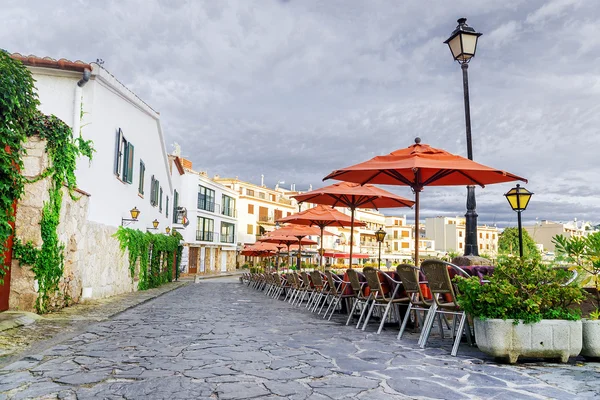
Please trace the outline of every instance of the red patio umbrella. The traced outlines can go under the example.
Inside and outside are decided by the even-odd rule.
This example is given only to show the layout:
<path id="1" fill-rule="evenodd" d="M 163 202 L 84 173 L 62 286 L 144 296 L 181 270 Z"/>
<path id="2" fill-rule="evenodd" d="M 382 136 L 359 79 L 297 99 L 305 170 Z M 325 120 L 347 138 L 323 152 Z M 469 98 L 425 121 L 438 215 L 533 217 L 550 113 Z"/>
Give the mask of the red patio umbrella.
<path id="1" fill-rule="evenodd" d="M 302 256 L 301 255 L 301 245 L 314 245 L 318 242 L 309 239 L 304 236 L 299 238 L 300 237 L 289 235 L 278 235 L 274 233 L 279 232 L 282 228 L 276 230 L 269 233 L 259 240 L 261 242 L 272 243 L 287 246 L 288 252 L 288 264 L 292 265 L 291 264 L 291 257 L 290 248 L 294 245 L 299 246 L 298 257 Z"/>
<path id="2" fill-rule="evenodd" d="M 412 207 L 415 202 L 397 195 L 372 185 L 360 185 L 355 183 L 345 182 L 341 182 L 292 197 L 299 202 L 309 202 L 317 204 L 329 205 L 333 207 L 338 206 L 343 206 L 351 209 L 351 214 L 350 255 L 349 259 L 350 267 L 352 267 L 353 238 L 354 224 L 354 213 L 356 208 L 372 208 L 377 209 L 381 208 Z"/>
<path id="3" fill-rule="evenodd" d="M 323 240 L 324 228 L 328 226 L 347 227 L 352 225 L 351 217 L 331 207 L 323 205 L 317 205 L 317 206 L 301 212 L 279 219 L 275 222 L 290 223 L 298 225 L 316 226 L 320 228 L 320 238 L 321 242 L 320 261 L 319 259 L 320 266 L 323 266 Z M 359 220 L 355 225 L 364 226 L 367 224 Z"/>
<path id="4" fill-rule="evenodd" d="M 452 154 L 444 150 L 433 148 L 425 144 L 421 144 L 420 138 L 416 138 L 415 143 L 407 148 L 397 150 L 385 156 L 377 156 L 365 162 L 334 171 L 322 180 L 333 179 L 357 183 L 363 185 L 368 183 L 394 185 L 403 185 L 411 187 L 415 194 L 415 222 L 416 226 L 415 243 L 415 266 L 419 261 L 418 231 L 419 223 L 419 194 L 425 186 L 457 186 L 478 185 L 483 187 L 487 184 L 501 183 L 519 180 L 527 182 L 526 179 L 501 170 L 491 168 L 460 156 Z"/>

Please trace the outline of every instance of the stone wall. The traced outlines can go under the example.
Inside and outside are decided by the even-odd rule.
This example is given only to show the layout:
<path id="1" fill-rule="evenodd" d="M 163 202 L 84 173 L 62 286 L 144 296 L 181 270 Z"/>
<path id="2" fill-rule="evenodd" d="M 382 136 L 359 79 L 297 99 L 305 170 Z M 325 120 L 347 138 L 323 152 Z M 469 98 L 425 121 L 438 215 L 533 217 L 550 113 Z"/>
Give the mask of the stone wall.
<path id="1" fill-rule="evenodd" d="M 112 236 L 118 228 L 87 221 L 89 200 L 90 194 L 76 192 L 77 200 L 72 200 L 64 187 L 63 192 L 63 201 L 58 229 L 59 240 L 65 244 L 65 263 L 63 277 L 59 284 L 59 292 L 54 297 L 55 305 L 59 307 L 95 298 L 100 298 L 137 290 L 137 283 L 132 280 L 129 274 L 127 253 L 122 254 L 117 240 Z M 24 243 L 31 240 L 38 249 L 42 244 L 39 224 L 43 205 L 49 198 L 48 190 L 51 180 L 47 178 L 37 182 L 25 185 L 25 194 L 18 204 L 15 224 L 16 236 Z M 9 300 L 10 310 L 34 311 L 37 295 L 34 275 L 29 266 L 22 265 L 14 259 L 11 268 L 11 290 Z M 28 154 L 23 159 L 24 164 L 23 175 L 31 179 L 42 173 L 48 165 L 48 158 L 45 152 L 45 142 L 33 136 L 25 145 Z"/>

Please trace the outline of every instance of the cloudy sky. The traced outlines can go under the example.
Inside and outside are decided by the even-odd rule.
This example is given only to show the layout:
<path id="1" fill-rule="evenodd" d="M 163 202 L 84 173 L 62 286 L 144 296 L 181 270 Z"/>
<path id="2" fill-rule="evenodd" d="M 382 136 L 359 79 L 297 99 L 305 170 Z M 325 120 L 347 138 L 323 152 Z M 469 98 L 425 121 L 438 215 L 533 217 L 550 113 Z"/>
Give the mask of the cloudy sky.
<path id="1" fill-rule="evenodd" d="M 0 16 L 0 46 L 11 52 L 87 61 L 104 60 L 104 67 L 161 113 L 168 149 L 174 141 L 182 145 L 182 154 L 193 161 L 196 169 L 258 183 L 262 173 L 271 187 L 279 180 L 303 190 L 323 186 L 321 179 L 331 171 L 410 145 L 417 135 L 427 144 L 466 156 L 461 69 L 443 43 L 456 26 L 456 18 L 466 17 L 470 25 L 483 34 L 469 70 L 474 160 L 529 178 L 528 189 L 536 193 L 523 219 L 586 220 L 600 223 L 600 8 L 595 0 L 474 0 L 470 1 L 324 0 L 126 0 L 113 1 L 3 0 Z M 506 184 L 477 189 L 479 222 L 503 226 L 516 224 L 516 217 L 502 196 L 512 185 Z M 464 215 L 466 188 L 426 188 L 421 196 L 423 216 Z M 413 197 L 406 187 L 384 187 L 407 197 Z M 411 210 L 396 209 L 391 213 L 411 215 Z"/>

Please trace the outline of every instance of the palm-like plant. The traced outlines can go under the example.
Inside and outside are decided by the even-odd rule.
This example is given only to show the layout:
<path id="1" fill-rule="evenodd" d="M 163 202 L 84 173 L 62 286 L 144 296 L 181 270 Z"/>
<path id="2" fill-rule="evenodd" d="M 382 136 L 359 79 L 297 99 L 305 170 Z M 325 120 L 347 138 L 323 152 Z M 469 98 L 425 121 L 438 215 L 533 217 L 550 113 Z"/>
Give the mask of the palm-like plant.
<path id="1" fill-rule="evenodd" d="M 577 269 L 586 275 L 582 282 L 582 286 L 587 287 L 591 286 L 595 288 L 595 298 L 592 300 L 596 309 L 590 315 L 590 319 L 600 319 L 600 231 L 585 237 L 572 237 L 568 238 L 562 235 L 558 235 L 553 238 L 556 250 L 560 257 L 566 261 L 575 264 L 571 269 Z"/>

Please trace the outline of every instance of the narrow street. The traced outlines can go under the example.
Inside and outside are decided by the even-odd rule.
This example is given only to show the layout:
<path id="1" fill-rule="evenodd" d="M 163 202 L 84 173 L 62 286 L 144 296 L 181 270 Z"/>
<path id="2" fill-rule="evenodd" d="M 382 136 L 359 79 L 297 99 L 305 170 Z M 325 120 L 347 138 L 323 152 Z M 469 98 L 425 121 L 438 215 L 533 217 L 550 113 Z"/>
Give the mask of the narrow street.
<path id="1" fill-rule="evenodd" d="M 183 287 L 120 314 L 111 320 L 92 324 L 82 333 L 37 354 L 30 355 L 0 370 L 0 398 L 123 399 L 244 399 L 248 398 L 281 399 L 328 399 L 351 398 L 363 399 L 442 398 L 446 399 L 481 398 L 592 398 L 600 395 L 600 373 L 598 364 L 521 364 L 517 366 L 498 365 L 468 345 L 461 345 L 458 358 L 449 356 L 450 341 L 436 342 L 423 351 L 416 346 L 416 334 L 409 334 L 401 341 L 396 340 L 397 329 L 386 329 L 378 337 L 371 326 L 364 332 L 343 325 L 341 317 L 335 316 L 331 322 L 324 321 L 302 308 L 295 308 L 284 302 L 269 299 L 231 277 L 204 281 Z"/>

